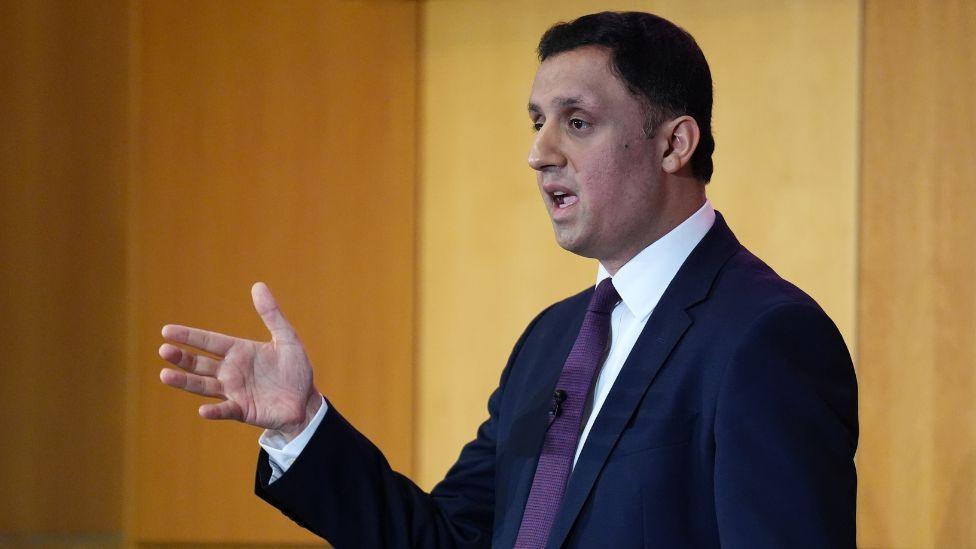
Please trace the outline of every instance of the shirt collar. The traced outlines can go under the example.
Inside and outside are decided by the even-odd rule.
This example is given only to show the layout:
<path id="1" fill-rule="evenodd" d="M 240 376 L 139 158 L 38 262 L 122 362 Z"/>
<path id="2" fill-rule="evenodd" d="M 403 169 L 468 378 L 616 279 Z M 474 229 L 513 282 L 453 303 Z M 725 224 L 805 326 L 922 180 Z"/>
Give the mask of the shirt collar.
<path id="1" fill-rule="evenodd" d="M 702 207 L 675 228 L 645 248 L 620 268 L 613 277 L 613 283 L 623 302 L 636 319 L 643 320 L 649 316 L 681 266 L 714 223 L 715 213 L 710 201 L 706 200 Z M 598 268 L 597 284 L 610 275 L 601 263 Z"/>

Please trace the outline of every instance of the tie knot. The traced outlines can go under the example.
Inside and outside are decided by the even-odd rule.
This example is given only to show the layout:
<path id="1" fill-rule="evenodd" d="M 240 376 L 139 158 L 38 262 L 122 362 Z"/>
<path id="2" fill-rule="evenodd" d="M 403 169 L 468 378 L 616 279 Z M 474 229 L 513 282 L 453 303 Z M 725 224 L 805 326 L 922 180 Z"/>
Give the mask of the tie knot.
<path id="1" fill-rule="evenodd" d="M 613 285 L 611 277 L 607 277 L 598 284 L 592 296 L 587 309 L 588 311 L 609 314 L 620 300 L 620 296 Z"/>

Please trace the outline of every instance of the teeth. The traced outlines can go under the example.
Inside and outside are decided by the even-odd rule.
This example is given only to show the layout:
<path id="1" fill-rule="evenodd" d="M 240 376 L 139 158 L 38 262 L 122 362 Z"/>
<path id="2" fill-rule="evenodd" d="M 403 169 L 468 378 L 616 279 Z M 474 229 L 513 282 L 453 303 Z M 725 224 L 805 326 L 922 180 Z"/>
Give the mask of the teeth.
<path id="1" fill-rule="evenodd" d="M 549 194 L 551 194 L 555 207 L 561 209 L 568 207 L 574 204 L 579 200 L 577 196 L 568 193 L 564 191 L 554 191 Z"/>

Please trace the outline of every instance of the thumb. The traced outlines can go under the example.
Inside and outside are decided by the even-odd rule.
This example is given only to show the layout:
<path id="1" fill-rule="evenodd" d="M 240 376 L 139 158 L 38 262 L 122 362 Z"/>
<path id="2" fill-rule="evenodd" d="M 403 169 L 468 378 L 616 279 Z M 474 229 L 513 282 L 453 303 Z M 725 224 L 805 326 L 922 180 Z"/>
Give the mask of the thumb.
<path id="1" fill-rule="evenodd" d="M 262 282 L 257 282 L 252 286 L 251 291 L 252 298 L 255 310 L 260 316 L 264 324 L 271 333 L 274 340 L 281 341 L 293 341 L 297 339 L 294 330 L 281 312 L 277 303 L 266 284 Z"/>

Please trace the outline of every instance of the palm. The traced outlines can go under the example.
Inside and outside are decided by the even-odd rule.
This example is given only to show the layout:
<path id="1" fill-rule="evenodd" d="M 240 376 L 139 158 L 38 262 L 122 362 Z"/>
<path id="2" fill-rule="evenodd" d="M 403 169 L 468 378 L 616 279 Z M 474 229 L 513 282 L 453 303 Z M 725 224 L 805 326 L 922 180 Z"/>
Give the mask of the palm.
<path id="1" fill-rule="evenodd" d="M 178 325 L 163 326 L 163 338 L 185 346 L 179 347 L 167 343 L 160 346 L 160 356 L 181 369 L 163 369 L 160 377 L 165 384 L 196 394 L 219 398 L 222 402 L 200 406 L 200 415 L 209 419 L 233 419 L 269 429 L 289 431 L 299 428 L 308 418 L 307 404 L 317 395 L 312 382 L 312 369 L 301 342 L 278 308 L 266 285 L 258 283 L 251 289 L 255 308 L 271 333 L 272 341 L 260 342 Z"/>
<path id="2" fill-rule="evenodd" d="M 230 349 L 218 371 L 217 380 L 221 382 L 227 399 L 236 403 L 240 407 L 242 420 L 246 423 L 272 429 L 278 429 L 291 418 L 301 413 L 312 382 L 311 370 L 304 350 L 299 342 L 259 342 L 243 340 Z"/>

